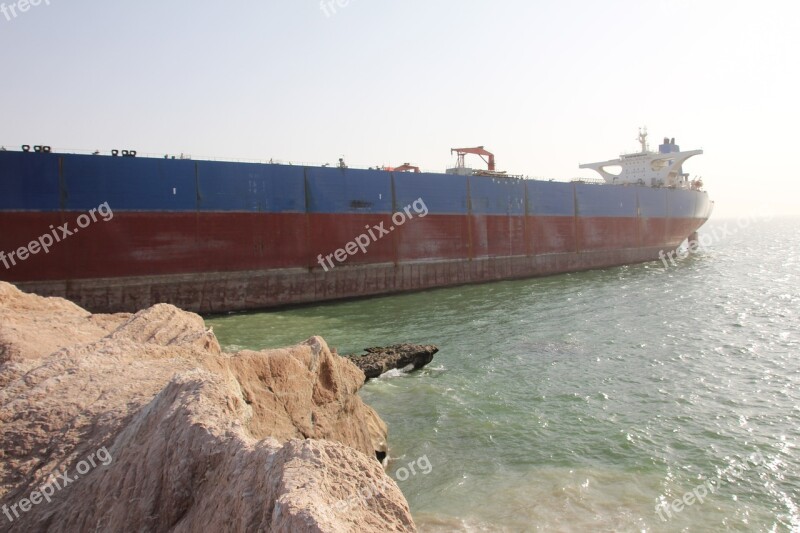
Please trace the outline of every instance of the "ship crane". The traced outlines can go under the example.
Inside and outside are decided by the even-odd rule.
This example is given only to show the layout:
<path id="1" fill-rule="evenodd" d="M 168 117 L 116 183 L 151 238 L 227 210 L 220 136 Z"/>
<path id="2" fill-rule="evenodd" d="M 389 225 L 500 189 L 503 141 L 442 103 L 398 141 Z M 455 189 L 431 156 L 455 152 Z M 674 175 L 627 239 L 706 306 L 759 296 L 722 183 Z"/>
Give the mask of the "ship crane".
<path id="1" fill-rule="evenodd" d="M 451 149 L 451 154 L 456 153 L 458 158 L 457 161 L 457 168 L 465 168 L 465 163 L 464 159 L 466 154 L 472 154 L 479 155 L 483 161 L 487 163 L 489 171 L 495 171 L 495 163 L 494 154 L 484 149 L 483 145 L 475 148 L 455 148 Z"/>
<path id="2" fill-rule="evenodd" d="M 404 163 L 404 164 L 394 168 L 393 170 L 397 172 L 413 171 L 415 173 L 420 173 L 420 168 L 416 166 L 414 166 L 408 163 Z"/>

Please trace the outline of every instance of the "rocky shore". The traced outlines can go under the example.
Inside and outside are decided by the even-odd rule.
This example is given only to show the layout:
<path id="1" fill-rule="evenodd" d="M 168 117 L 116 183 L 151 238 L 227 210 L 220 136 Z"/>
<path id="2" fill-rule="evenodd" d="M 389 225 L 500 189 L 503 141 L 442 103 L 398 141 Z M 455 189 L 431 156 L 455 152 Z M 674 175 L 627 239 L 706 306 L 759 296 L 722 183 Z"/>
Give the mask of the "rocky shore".
<path id="1" fill-rule="evenodd" d="M 323 338 L 315 337 L 288 349 L 225 353 L 200 316 L 161 304 L 133 314 L 93 315 L 65 300 L 25 294 L 5 282 L 0 287 L 0 531 L 276 531 L 280 532 L 415 531 L 405 497 L 377 460 L 387 453 L 387 426 L 357 395 L 366 375 L 347 359 L 331 353 Z"/>

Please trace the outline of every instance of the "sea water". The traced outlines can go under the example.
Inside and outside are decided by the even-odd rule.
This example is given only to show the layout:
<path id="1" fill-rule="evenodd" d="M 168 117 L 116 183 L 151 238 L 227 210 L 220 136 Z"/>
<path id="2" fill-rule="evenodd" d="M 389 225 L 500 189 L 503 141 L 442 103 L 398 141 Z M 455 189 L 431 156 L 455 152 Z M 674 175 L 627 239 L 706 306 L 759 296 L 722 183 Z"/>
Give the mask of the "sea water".
<path id="1" fill-rule="evenodd" d="M 749 219 L 711 221 L 700 231 L 704 247 L 679 259 L 543 278 L 468 286 L 263 313 L 233 315 L 209 319 L 225 349 L 282 347 L 319 334 L 341 353 L 357 352 L 366 347 L 404 342 L 439 345 L 440 351 L 426 369 L 412 373 L 393 372 L 364 386 L 361 395 L 389 425 L 391 456 L 388 472 L 398 481 L 421 531 L 800 531 L 800 366 L 798 334 L 800 327 L 800 219 Z M 431 468 L 409 470 L 406 466 L 423 458 Z"/>

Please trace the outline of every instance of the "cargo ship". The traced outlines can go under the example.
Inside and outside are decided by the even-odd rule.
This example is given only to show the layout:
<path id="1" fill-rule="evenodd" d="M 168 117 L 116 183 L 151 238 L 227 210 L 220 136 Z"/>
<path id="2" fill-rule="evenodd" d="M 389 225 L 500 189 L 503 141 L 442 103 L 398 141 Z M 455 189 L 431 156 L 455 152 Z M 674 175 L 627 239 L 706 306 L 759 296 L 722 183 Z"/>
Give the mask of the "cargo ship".
<path id="1" fill-rule="evenodd" d="M 454 149 L 458 164 L 444 173 L 425 173 L 409 163 L 393 168 L 354 169 L 345 164 L 316 166 L 195 160 L 184 157 L 142 157 L 132 150 L 102 154 L 55 153 L 47 145 L 0 151 L 0 279 L 40 295 L 65 297 L 94 312 L 135 311 L 163 301 L 200 313 L 240 311 L 603 268 L 657 260 L 663 251 L 676 249 L 708 219 L 713 205 L 699 180 L 690 180 L 681 166 L 701 150 L 681 152 L 673 139 L 665 139 L 657 151 L 649 151 L 646 132 L 640 132 L 641 151 L 615 159 L 580 166 L 597 172 L 599 177 L 569 182 L 537 180 L 496 171 L 494 155 L 482 147 Z M 478 155 L 488 168 L 467 167 L 465 157 Z"/>

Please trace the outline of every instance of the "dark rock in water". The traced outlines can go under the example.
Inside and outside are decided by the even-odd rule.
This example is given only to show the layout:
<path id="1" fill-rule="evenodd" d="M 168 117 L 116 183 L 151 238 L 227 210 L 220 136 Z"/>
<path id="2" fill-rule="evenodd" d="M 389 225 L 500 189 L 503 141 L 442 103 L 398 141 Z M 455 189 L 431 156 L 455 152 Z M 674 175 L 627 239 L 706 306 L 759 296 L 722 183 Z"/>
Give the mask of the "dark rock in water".
<path id="1" fill-rule="evenodd" d="M 423 367 L 431 362 L 435 353 L 439 351 L 435 345 L 398 344 L 390 346 L 369 348 L 365 349 L 366 354 L 352 354 L 343 356 L 350 360 L 364 372 L 367 379 L 375 378 L 392 369 L 403 369 L 411 365 L 416 370 Z"/>

